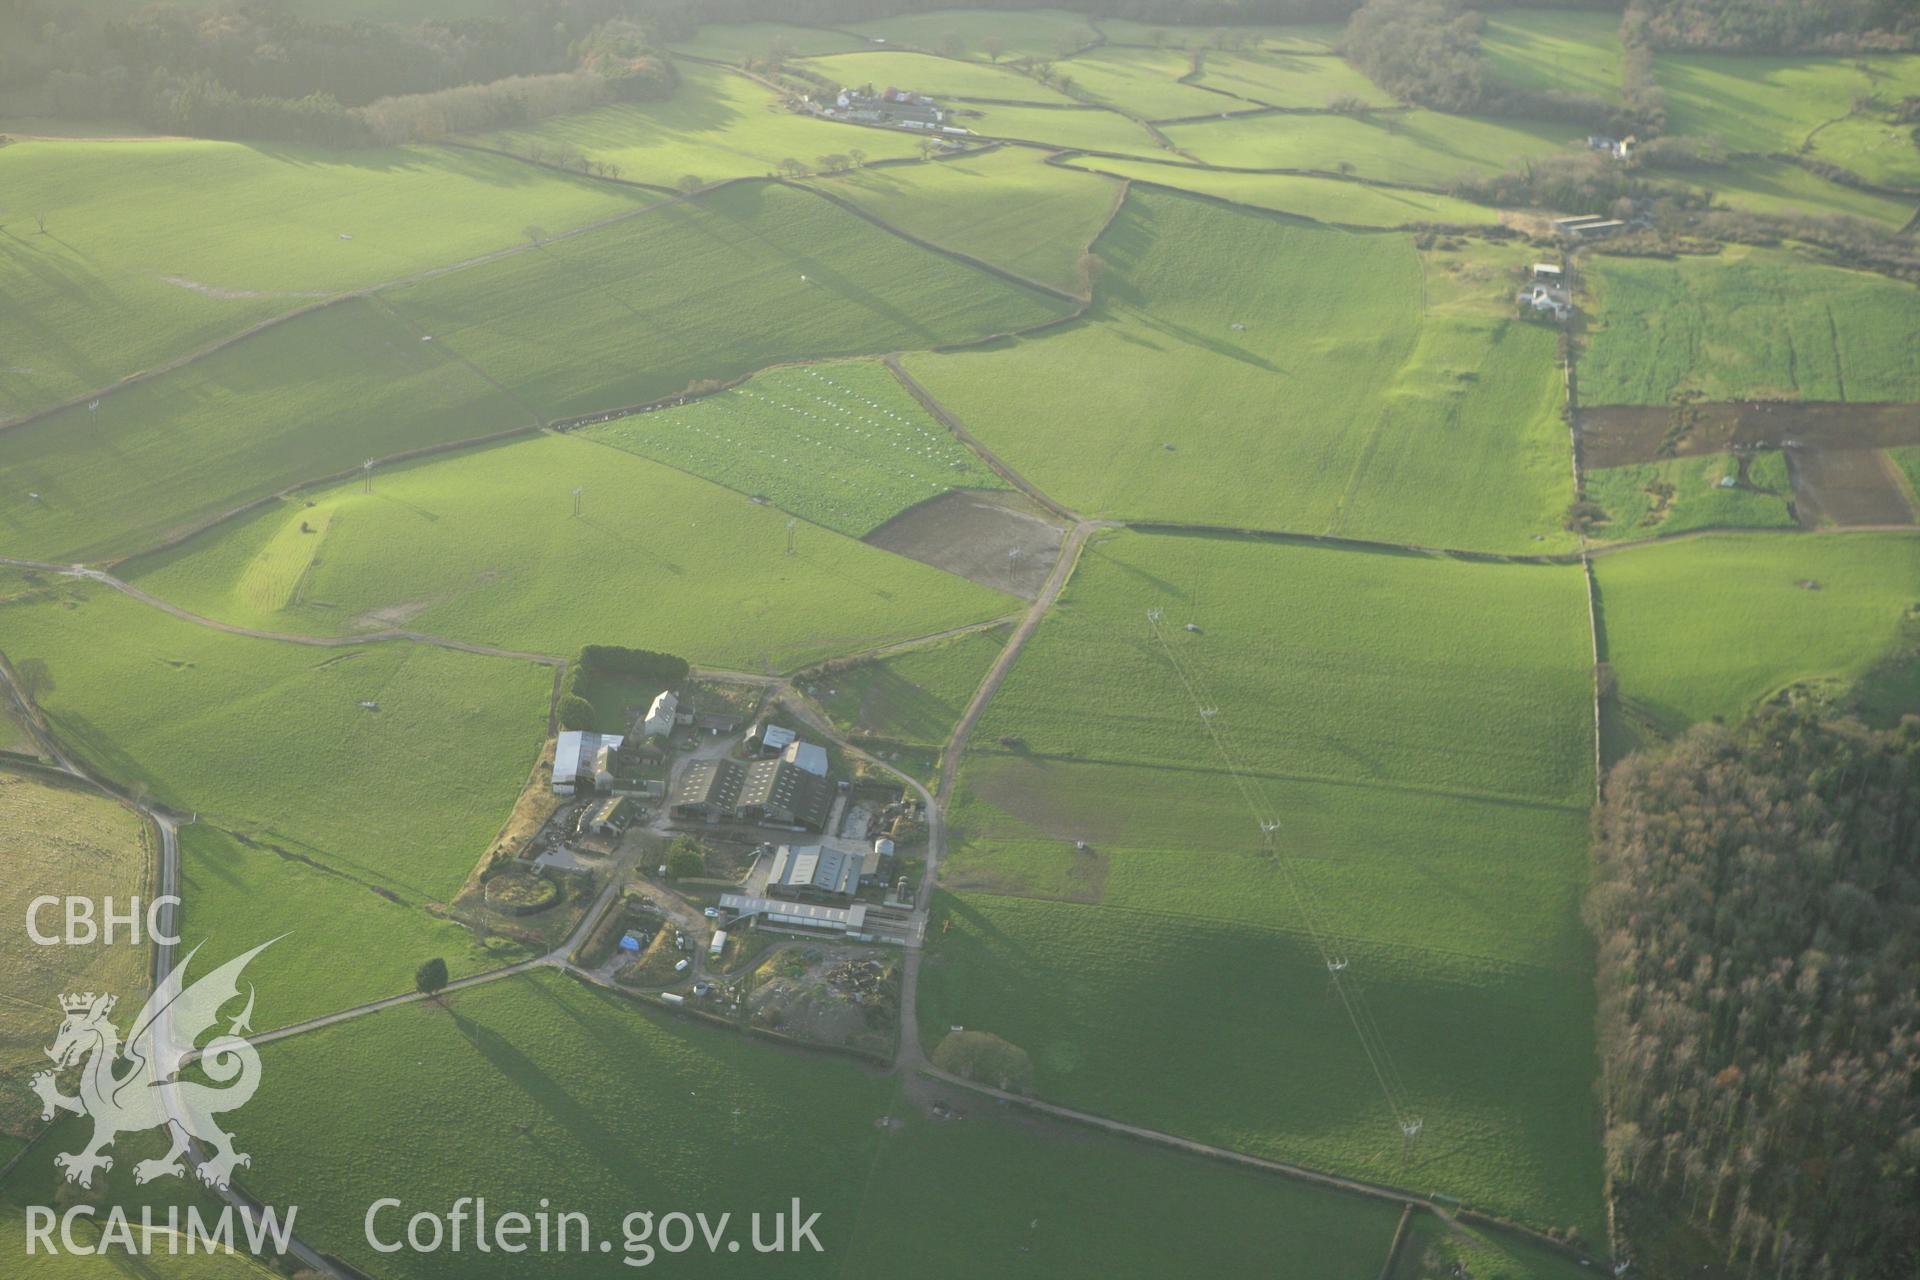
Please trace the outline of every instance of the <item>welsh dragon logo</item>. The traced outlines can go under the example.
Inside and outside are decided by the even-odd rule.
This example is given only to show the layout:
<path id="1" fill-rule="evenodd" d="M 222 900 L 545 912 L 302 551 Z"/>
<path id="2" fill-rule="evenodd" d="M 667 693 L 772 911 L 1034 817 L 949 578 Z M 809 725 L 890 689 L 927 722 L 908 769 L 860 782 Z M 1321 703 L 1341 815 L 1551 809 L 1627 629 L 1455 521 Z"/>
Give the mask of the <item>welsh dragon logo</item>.
<path id="1" fill-rule="evenodd" d="M 80 1152 L 56 1154 L 55 1161 L 69 1181 L 88 1188 L 96 1170 L 111 1170 L 112 1158 L 104 1152 L 119 1134 L 166 1126 L 172 1146 L 164 1157 L 139 1161 L 134 1171 L 138 1183 L 186 1173 L 182 1157 L 196 1141 L 212 1153 L 198 1161 L 198 1177 L 211 1188 L 227 1188 L 236 1166 L 250 1165 L 250 1157 L 235 1150 L 233 1135 L 221 1129 L 214 1116 L 243 1107 L 258 1087 L 261 1063 L 256 1048 L 241 1034 L 250 1030 L 254 994 L 249 986 L 246 1006 L 222 1033 L 197 1050 L 194 1042 L 218 1021 L 219 1010 L 239 995 L 238 980 L 245 967 L 271 940 L 233 959 L 189 986 L 185 975 L 198 946 L 170 971 L 141 1009 L 124 1044 L 110 1019 L 116 997 L 91 993 L 60 997 L 64 1018 L 54 1043 L 46 1052 L 56 1068 L 36 1074 L 29 1083 L 42 1102 L 44 1121 L 65 1110 L 94 1119 L 93 1137 Z M 79 1066 L 78 1096 L 60 1094 L 57 1074 Z M 178 1079 L 178 1073 L 195 1056 L 212 1085 Z"/>

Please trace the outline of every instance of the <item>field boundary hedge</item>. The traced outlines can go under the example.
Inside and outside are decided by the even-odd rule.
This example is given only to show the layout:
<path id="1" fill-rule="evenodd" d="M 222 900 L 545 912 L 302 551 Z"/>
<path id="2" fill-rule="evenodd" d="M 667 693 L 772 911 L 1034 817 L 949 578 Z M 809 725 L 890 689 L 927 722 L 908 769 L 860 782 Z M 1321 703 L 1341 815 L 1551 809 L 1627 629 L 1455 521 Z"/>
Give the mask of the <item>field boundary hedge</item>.
<path id="1" fill-rule="evenodd" d="M 1106 170 L 1070 164 L 1056 156 L 1046 162 L 1071 170 L 1139 184 L 1150 189 L 1210 202 L 1244 213 L 1299 220 L 1356 234 L 1428 231 L 1444 234 L 1483 236 L 1507 231 L 1497 220 L 1482 224 L 1462 224 L 1431 222 L 1410 222 L 1386 226 L 1328 221 L 1293 211 L 1252 204 L 1216 194 L 1136 176 L 1116 174 Z M 1288 175 L 1275 174 L 1262 176 L 1291 176 L 1356 181 L 1361 185 L 1377 185 L 1345 175 L 1299 174 Z M 1198 166 L 1168 165 L 1169 167 L 1202 168 Z M 1489 208 L 1490 215 L 1497 215 L 1497 210 Z M 1142 161 L 1146 163 L 1167 163 L 1159 161 Z"/>
<path id="2" fill-rule="evenodd" d="M 1084 304 L 1085 299 L 958 250 L 947 247 L 925 239 L 860 206 L 835 192 L 800 181 L 776 177 L 770 181 L 815 195 L 880 229 L 922 249 L 944 256 L 967 266 L 986 272 L 1011 284 L 1043 293 L 1060 301 L 1078 306 Z"/>
<path id="3" fill-rule="evenodd" d="M 1595 1265 L 1595 1260 L 1577 1246 L 1522 1224 L 1464 1207 L 1443 1213 L 1428 1196 L 1368 1180 L 1336 1174 L 1149 1129 L 1095 1113 L 1077 1110 L 1031 1096 L 1015 1093 L 953 1075 L 930 1066 L 916 1068 L 920 1075 L 1052 1118 L 1195 1155 L 1222 1163 L 1251 1168 L 1341 1193 L 1402 1205 L 1405 1210 L 1432 1212 L 1444 1222 L 1457 1219 L 1549 1249 L 1589 1267 Z"/>
<path id="4" fill-rule="evenodd" d="M 1047 163 L 1073 168 L 1082 168 L 1068 162 L 1083 156 L 1213 172 L 1262 176 L 1286 176 L 1319 178 L 1393 190 L 1402 190 L 1463 200 L 1445 187 L 1300 167 L 1256 167 L 1220 165 L 1192 158 L 1187 162 L 1087 148 L 1053 148 Z M 1009 140 L 1014 145 L 1037 145 L 1017 141 Z M 1105 172 L 1100 170 L 1080 169 L 1084 172 Z M 1261 209 L 1269 214 L 1276 211 Z"/>

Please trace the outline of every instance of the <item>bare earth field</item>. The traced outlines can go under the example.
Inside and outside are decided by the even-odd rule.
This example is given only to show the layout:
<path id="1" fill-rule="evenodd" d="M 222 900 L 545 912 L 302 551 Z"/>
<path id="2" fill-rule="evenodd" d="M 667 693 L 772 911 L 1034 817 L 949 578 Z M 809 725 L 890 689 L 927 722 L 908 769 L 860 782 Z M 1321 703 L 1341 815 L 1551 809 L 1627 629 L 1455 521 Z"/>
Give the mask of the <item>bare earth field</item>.
<path id="1" fill-rule="evenodd" d="M 1877 449 L 1920 443 L 1920 405 L 1816 402 L 1735 401 L 1691 405 L 1678 412 L 1673 406 L 1611 406 L 1580 409 L 1577 419 L 1583 464 L 1594 469 L 1753 447 L 1796 447 L 1835 449 Z M 1678 430 L 1680 411 L 1687 419 L 1682 430 Z"/>
<path id="2" fill-rule="evenodd" d="M 1823 448 L 1787 449 L 1785 454 L 1795 497 L 1795 510 L 1803 526 L 1865 527 L 1913 524 L 1914 516 L 1891 463 L 1879 449 L 1832 450 Z"/>
<path id="3" fill-rule="evenodd" d="M 1057 558 L 1065 531 L 1056 521 L 1028 499 L 1012 491 L 957 490 L 920 503 L 873 530 L 862 541 L 1030 600 L 1036 598 Z"/>

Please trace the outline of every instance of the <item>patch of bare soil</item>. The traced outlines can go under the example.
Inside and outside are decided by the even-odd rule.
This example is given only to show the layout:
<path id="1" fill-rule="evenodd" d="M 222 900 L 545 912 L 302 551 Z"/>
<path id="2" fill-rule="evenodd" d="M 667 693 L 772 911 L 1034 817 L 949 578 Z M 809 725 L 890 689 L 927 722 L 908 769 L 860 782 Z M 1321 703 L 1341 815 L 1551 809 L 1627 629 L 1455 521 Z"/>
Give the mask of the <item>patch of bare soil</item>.
<path id="1" fill-rule="evenodd" d="M 261 291 L 232 289 L 204 284 L 181 276 L 167 275 L 159 277 L 163 282 L 198 293 L 203 296 L 219 300 L 244 300 L 270 298 L 319 298 L 329 296 L 325 291 Z"/>
<path id="2" fill-rule="evenodd" d="M 918 504 L 876 528 L 863 539 L 867 543 L 1030 600 L 1037 597 L 1057 558 L 1066 531 L 1054 518 L 1016 491 L 956 490 Z"/>
<path id="3" fill-rule="evenodd" d="M 1810 448 L 1785 451 L 1794 493 L 1795 509 L 1803 526 L 1810 528 L 1828 525 L 1843 527 L 1913 524 L 1914 515 L 1889 461 L 1878 449 L 1835 450 Z"/>
<path id="4" fill-rule="evenodd" d="M 367 610 L 351 618 L 349 624 L 355 631 L 376 630 L 389 630 L 402 628 L 413 618 L 436 602 L 429 600 L 419 600 L 392 605 L 382 606 Z"/>
<path id="5" fill-rule="evenodd" d="M 1732 448 L 1803 448 L 1835 451 L 1872 449 L 1920 444 L 1920 404 L 1856 404 L 1825 402 L 1735 401 L 1671 406 L 1611 406 L 1580 409 L 1577 420 L 1583 464 L 1593 469 L 1722 452 Z"/>
<path id="6" fill-rule="evenodd" d="M 899 1015 L 900 970 L 898 953 L 855 947 L 797 944 L 767 953 L 754 973 L 746 1008 L 752 1023 L 802 1040 L 884 1054 L 891 1052 Z"/>

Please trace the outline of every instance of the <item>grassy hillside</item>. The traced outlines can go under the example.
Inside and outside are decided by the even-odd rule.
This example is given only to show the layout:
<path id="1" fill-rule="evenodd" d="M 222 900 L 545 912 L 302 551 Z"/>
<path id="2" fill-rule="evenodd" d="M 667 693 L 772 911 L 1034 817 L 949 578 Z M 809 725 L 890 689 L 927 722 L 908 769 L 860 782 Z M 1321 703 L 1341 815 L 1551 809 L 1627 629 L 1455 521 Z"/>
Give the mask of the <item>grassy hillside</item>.
<path id="1" fill-rule="evenodd" d="M 677 407 L 624 418 L 579 432 L 582 436 L 710 479 L 746 496 L 762 498 L 811 522 L 860 538 L 903 509 L 957 488 L 1006 488 L 1006 484 L 912 398 L 885 366 L 871 360 L 780 367 L 757 375 L 739 387 Z"/>
<path id="2" fill-rule="evenodd" d="M 1518 87 L 1535 91 L 1578 93 L 1616 102 L 1621 96 L 1624 54 L 1619 39 L 1620 18 L 1616 12 L 1575 10 L 1509 10 L 1489 14 L 1480 37 L 1480 47 L 1495 77 Z"/>
<path id="3" fill-rule="evenodd" d="M 1567 541 L 1559 516 L 1572 496 L 1552 330 L 1511 319 L 1509 297 L 1523 251 L 1488 247 L 1421 255 L 1406 236 L 1345 233 L 1160 192 L 1136 192 L 1096 248 L 1106 264 L 1095 307 L 1082 324 L 994 349 L 907 358 L 907 367 L 986 444 L 1047 493 L 1091 515 L 1213 523 L 1498 550 L 1537 550 Z"/>
<path id="4" fill-rule="evenodd" d="M 873 353 L 962 341 L 1045 321 L 1063 313 L 1067 305 L 897 239 L 813 193 L 776 185 L 742 184 L 594 233 L 396 292 L 391 305 L 411 323 L 451 346 L 553 418 L 653 400 L 703 379 L 725 379 L 787 359 Z"/>
<path id="5" fill-rule="evenodd" d="M 883 1144 L 863 1201 L 857 1231 L 848 1246 L 842 1274 L 965 1278 L 990 1268 L 995 1274 L 1070 1277 L 1136 1277 L 1253 1272 L 1278 1278 L 1373 1280 L 1394 1230 L 1395 1208 L 1073 1127 L 1041 1125 L 963 1097 L 961 1123 L 913 1114 Z"/>
<path id="6" fill-rule="evenodd" d="M 1361 117 L 1322 115 L 1288 117 L 1254 116 L 1167 126 L 1165 132 L 1175 145 L 1206 163 L 1230 167 L 1307 169 L 1333 173 L 1348 163 L 1361 175 L 1407 183 L 1442 186 L 1462 178 L 1498 173 L 1518 168 L 1526 161 L 1565 150 L 1578 141 L 1578 131 L 1570 126 L 1486 120 L 1421 111 Z"/>
<path id="7" fill-rule="evenodd" d="M 780 1054 L 741 1036 L 653 1013 L 553 974 L 515 978 L 450 998 L 447 1008 L 408 1006 L 271 1049 L 248 1137 L 257 1157 L 247 1185 L 271 1200 L 300 1195 L 302 1227 L 318 1245 L 378 1272 L 383 1261 L 363 1240 L 364 1205 L 378 1194 L 426 1204 L 475 1193 L 494 1206 L 549 1204 L 590 1215 L 595 1236 L 613 1241 L 612 1254 L 562 1259 L 571 1275 L 624 1275 L 622 1218 L 636 1207 L 732 1214 L 731 1235 L 749 1240 L 751 1213 L 769 1217 L 799 1195 L 824 1250 L 787 1256 L 782 1269 L 796 1275 L 885 1274 L 902 1265 L 933 1276 L 987 1265 L 1007 1274 L 1152 1277 L 1203 1260 L 1230 1270 L 1253 1261 L 1281 1276 L 1372 1276 L 1393 1230 L 1392 1210 L 1074 1130 L 1038 1130 L 963 1097 L 964 1121 L 941 1122 L 897 1096 L 895 1084 L 834 1058 Z M 520 1275 L 525 1262 L 473 1252 L 407 1256 L 409 1277 Z M 748 1275 L 767 1264 L 745 1247 L 735 1254 L 655 1255 L 685 1275 Z M 512 1137 L 474 1152 L 461 1126 L 421 1122 L 424 1115 L 460 1113 L 480 1097 L 492 1124 Z M 403 1130 L 419 1136 L 373 1169 L 353 1156 L 361 1134 Z M 343 1097 L 337 1080 L 375 1074 L 400 1085 L 361 1101 Z"/>
<path id="8" fill-rule="evenodd" d="M 1497 210 L 1454 198 L 1423 192 L 1371 186 L 1356 182 L 1310 176 L 1239 173 L 1182 165 L 1106 157 L 1082 157 L 1069 162 L 1076 167 L 1181 189 L 1339 225 L 1392 228 L 1418 223 L 1462 225 L 1490 225 L 1498 221 Z"/>
<path id="9" fill-rule="evenodd" d="M 772 174 L 781 160 L 790 157 L 811 165 L 818 156 L 860 148 L 872 159 L 916 155 L 915 140 L 903 134 L 836 124 L 786 111 L 766 85 L 740 74 L 685 61 L 677 64 L 682 81 L 671 98 L 662 102 L 619 104 L 477 136 L 472 141 L 522 154 L 568 147 L 589 158 L 616 166 L 622 179 L 671 186 L 690 173 L 709 183 L 728 178 Z"/>
<path id="10" fill-rule="evenodd" d="M 1587 279 L 1596 296 L 1598 323 L 1579 362 L 1581 398 L 1587 404 L 1662 404 L 1683 391 L 1710 400 L 1781 397 L 1812 400 L 1905 401 L 1920 398 L 1920 291 L 1888 278 L 1800 261 L 1785 252 L 1729 247 L 1718 255 L 1667 260 L 1598 257 L 1588 260 Z"/>
<path id="11" fill-rule="evenodd" d="M 1901 534 L 1722 537 L 1627 550 L 1594 560 L 1603 611 L 1606 656 L 1618 681 L 1620 701 L 1634 719 L 1652 730 L 1670 733 L 1710 717 L 1738 720 L 1782 686 L 1799 681 L 1849 680 L 1862 674 L 1899 641 L 1904 620 L 1920 596 L 1920 540 Z"/>
<path id="12" fill-rule="evenodd" d="M 1712 191 L 1718 205 L 1768 214 L 1832 214 L 1863 219 L 1896 230 L 1905 226 L 1920 205 L 1912 198 L 1901 198 L 1834 183 L 1790 162 L 1745 158 L 1708 172 L 1700 185 Z"/>
<path id="13" fill-rule="evenodd" d="M 1190 55 L 1172 50 L 1105 47 L 1087 51 L 1057 65 L 1056 70 L 1071 77 L 1076 95 L 1143 118 L 1156 119 L 1214 113 L 1237 105 L 1230 99 L 1180 81 L 1193 70 Z"/>
<path id="14" fill-rule="evenodd" d="M 990 37 L 1004 44 L 1003 57 L 1058 57 L 1064 49 L 1093 41 L 1093 33 L 1085 16 L 1059 8 L 1010 11 L 982 11 L 961 8 L 906 14 L 846 24 L 845 28 L 886 44 L 941 52 L 950 35 L 957 41 L 956 55 L 977 60 L 990 58 L 984 44 Z"/>
<path id="15" fill-rule="evenodd" d="M 937 1036 L 950 1023 L 993 1032 L 1025 1048 L 1034 1059 L 1036 1092 L 1082 1108 L 1196 1138 L 1447 1195 L 1534 1223 L 1577 1227 L 1590 1242 L 1604 1238 L 1600 1174 L 1593 1142 L 1591 1003 L 1582 973 L 1479 964 L 1431 951 L 1399 952 L 1349 941 L 1342 952 L 1393 1052 L 1393 1067 L 1425 1122 L 1419 1142 L 1405 1144 L 1319 954 L 1293 927 L 1252 927 L 1077 904 L 963 894 L 942 899 L 939 961 L 925 969 L 920 1003 L 922 1035 Z"/>
<path id="16" fill-rule="evenodd" d="M 655 197 L 553 173 L 496 157 L 429 147 L 343 152 L 183 139 L 134 141 L 24 141 L 0 149 L 0 189 L 7 192 L 0 244 L 0 352 L 0 421 L 97 389 L 327 294 L 362 287 L 518 244 L 529 223 L 557 232 L 649 203 Z M 46 216 L 46 234 L 37 231 L 34 215 Z"/>
<path id="17" fill-rule="evenodd" d="M 783 512 L 630 453 L 582 438 L 552 435 L 381 472 L 370 495 L 357 482 L 268 509 L 128 569 L 145 589 L 214 617 L 279 630 L 343 633 L 392 625 L 515 649 L 568 656 L 587 643 L 615 643 L 672 652 L 711 666 L 779 669 L 1004 613 L 1013 601 L 1003 594 L 808 524 L 796 530 L 793 556 L 785 555 L 788 518 Z M 572 515 L 574 488 L 583 489 L 580 516 Z"/>
<path id="18" fill-rule="evenodd" d="M 145 787 L 155 799 L 419 902 L 444 901 L 458 887 L 508 813 L 543 738 L 552 677 L 544 667 L 398 642 L 326 649 L 234 636 L 182 621 L 106 588 L 62 585 L 43 598 L 0 605 L 0 648 L 15 665 L 37 658 L 50 674 L 38 698 L 60 740 L 121 785 Z"/>
<path id="19" fill-rule="evenodd" d="M 38 496 L 0 505 L 0 548 L 8 555 L 60 560 L 114 558 L 148 547 L 284 487 L 358 466 L 367 458 L 534 425 L 533 412 L 491 384 L 442 343 L 422 341 L 423 332 L 373 300 L 354 300 L 290 321 L 186 367 L 103 399 L 0 434 L 0 481 L 10 493 Z"/>
<path id="20" fill-rule="evenodd" d="M 1005 630 L 974 633 L 924 648 L 913 649 L 820 677 L 811 682 L 816 695 L 844 732 L 920 745 L 940 745 L 950 736 L 963 711 L 1006 642 Z"/>
<path id="21" fill-rule="evenodd" d="M 1212 539 L 1121 535 L 1090 546 L 1056 613 L 1041 626 L 979 725 L 963 771 L 944 882 L 961 893 L 922 994 L 924 1033 L 953 1022 L 1006 1035 L 1034 1054 L 1041 1092 L 1110 1114 L 1403 1185 L 1428 1186 L 1541 1223 L 1575 1223 L 1594 1235 L 1600 1177 L 1590 1146 L 1591 1030 L 1578 900 L 1585 878 L 1585 807 L 1592 793 L 1592 728 L 1584 588 L 1577 568 L 1490 565 Z M 1399 1068 L 1393 1090 L 1429 1117 L 1421 1146 L 1406 1153 L 1313 937 L 1352 963 Z M 1190 1088 L 1164 1090 L 1165 1044 L 1188 1046 L 1178 1068 Z M 1175 667 L 1144 616 L 1162 607 Z M 1220 965 L 1260 973 L 1256 984 L 1218 981 Z M 1242 1072 L 1266 1073 L 1267 1086 L 1252 1093 Z M 1475 1029 L 1449 1038 L 1425 1023 Z M 1015 981 L 1009 964 L 1045 977 Z"/>
<path id="22" fill-rule="evenodd" d="M 821 186 L 910 233 L 1057 288 L 1084 292 L 1081 256 L 1110 213 L 1116 194 L 1114 183 L 1054 167 L 1028 149 L 1007 147 L 981 155 L 956 158 L 926 165 L 863 169 L 822 181 Z"/>
<path id="23" fill-rule="evenodd" d="M 1852 114 L 1857 99 L 1875 94 L 1890 102 L 1920 91 L 1920 56 L 1825 57 L 1782 57 L 1706 54 L 1660 56 L 1655 63 L 1655 75 L 1667 98 L 1669 132 L 1719 138 L 1730 151 L 1797 152 L 1821 126 Z M 1824 132 L 1813 140 L 1814 154 L 1824 156 Z"/>
<path id="24" fill-rule="evenodd" d="M 1033 756 L 1170 767 L 1219 767 L 1209 733 L 1149 629 L 1146 612 L 1161 607 L 1179 659 L 1205 680 L 1205 699 L 1233 721 L 1233 750 L 1242 768 L 1274 777 L 1361 782 L 1482 798 L 1583 806 L 1592 789 L 1590 745 L 1582 740 L 1581 723 L 1590 719 L 1587 626 L 1580 573 L 1571 566 L 1494 566 L 1441 558 L 1340 551 L 1237 540 L 1156 535 L 1112 535 L 1083 551 L 1079 573 L 990 705 L 978 729 L 984 744 L 1011 733 Z"/>
<path id="25" fill-rule="evenodd" d="M 703 24 L 688 38 L 670 42 L 671 51 L 735 63 L 768 57 L 776 44 L 791 55 L 806 55 L 840 53 L 866 47 L 866 41 L 858 37 L 826 29 L 771 22 L 725 24 Z M 683 65 L 679 69 L 684 77 L 690 69 Z"/>
<path id="26" fill-rule="evenodd" d="M 1349 98 L 1374 105 L 1393 105 L 1393 99 L 1341 58 L 1324 56 L 1304 56 L 1278 52 L 1250 55 L 1207 51 L 1203 59 L 1198 84 L 1230 93 L 1263 105 L 1294 108 L 1323 108 L 1336 99 Z M 1233 104 L 1217 99 L 1199 109 L 1224 110 Z M 1284 128 L 1288 121 L 1268 121 L 1273 128 Z"/>
<path id="27" fill-rule="evenodd" d="M 1099 20 L 1099 27 L 1110 43 L 1198 50 L 1215 48 L 1222 37 L 1252 37 L 1262 50 L 1297 53 L 1330 53 L 1338 44 L 1344 32 L 1343 23 L 1306 23 L 1279 25 L 1224 24 L 1187 26 L 1104 17 Z"/>
<path id="28" fill-rule="evenodd" d="M 413 990 L 416 967 L 431 956 L 443 958 L 455 979 L 523 959 L 529 950 L 498 936 L 483 942 L 464 926 L 435 913 L 436 901 L 397 896 L 383 884 L 328 864 L 290 856 L 266 837 L 245 841 L 204 821 L 184 827 L 180 833 L 183 941 L 187 947 L 202 946 L 192 971 L 200 974 L 261 943 L 277 939 L 246 968 L 258 989 L 254 1026 L 264 1031 Z M 484 848 L 471 850 L 475 862 Z M 493 816 L 504 821 L 504 808 Z"/>
<path id="29" fill-rule="evenodd" d="M 1096 106 L 1057 108 L 994 105 L 968 108 L 954 123 L 982 137 L 1026 141 L 1054 147 L 1148 155 L 1167 155 L 1167 149 L 1140 123 L 1115 110 Z"/>

